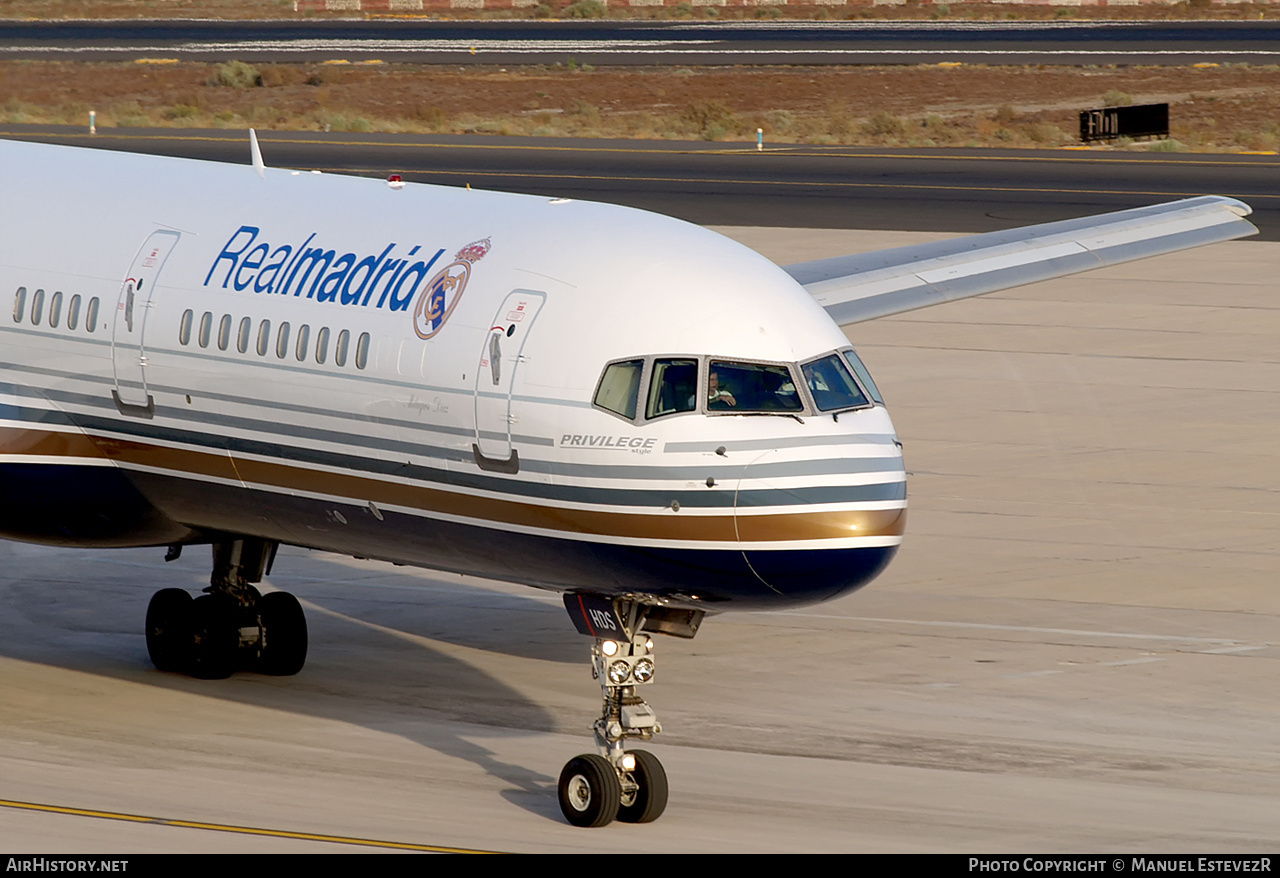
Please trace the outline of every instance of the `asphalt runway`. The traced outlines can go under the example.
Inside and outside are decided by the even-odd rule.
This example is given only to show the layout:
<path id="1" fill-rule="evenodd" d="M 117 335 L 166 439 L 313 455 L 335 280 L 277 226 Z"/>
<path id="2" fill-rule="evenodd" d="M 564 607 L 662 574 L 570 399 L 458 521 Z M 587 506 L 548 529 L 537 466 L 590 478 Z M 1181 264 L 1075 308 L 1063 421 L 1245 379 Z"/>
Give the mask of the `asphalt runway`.
<path id="1" fill-rule="evenodd" d="M 0 813 L 0 848 L 9 852 L 286 851 L 365 850 L 364 843 L 529 852 L 1275 852 L 1280 801 L 1280 707 L 1274 695 L 1280 664 L 1280 501 L 1279 309 L 1274 295 L 1280 245 L 1243 240 L 858 325 L 850 333 L 884 392 L 906 450 L 912 503 L 905 545 L 886 573 L 863 592 L 800 612 L 712 617 L 692 642 L 662 638 L 651 700 L 666 729 L 653 747 L 671 774 L 671 806 L 656 824 L 579 831 L 562 823 L 554 783 L 565 760 L 588 749 L 599 689 L 589 677 L 588 641 L 575 633 L 556 596 L 518 587 L 283 549 L 270 582 L 304 600 L 313 638 L 308 666 L 295 679 L 243 675 L 210 683 L 155 671 L 148 663 L 141 624 L 152 590 L 207 583 L 207 555 L 196 547 L 166 565 L 160 551 L 72 551 L 0 542 Z M 780 262 L 919 241 L 913 234 L 753 228 L 730 232 Z"/>
<path id="2" fill-rule="evenodd" d="M 221 61 L 231 57 L 253 62 L 345 60 L 445 64 L 544 64 L 576 62 L 597 65 L 852 64 L 951 63 L 1081 65 L 1115 64 L 1276 63 L 1280 58 L 1276 21 L 757 21 L 753 22 L 633 21 L 436 21 L 390 17 L 371 20 L 236 21 L 186 20 L 89 21 L 0 21 L 0 57 L 117 60 L 168 58 Z"/>
<path id="3" fill-rule="evenodd" d="M 703 225 L 742 225 L 947 232 L 985 232 L 1135 207 L 1204 194 L 1229 195 L 1249 202 L 1262 240 L 1280 240 L 1280 157 L 1273 155 L 1159 155 L 1107 150 L 1025 150 L 901 149 L 770 144 L 758 154 L 754 144 L 662 141 L 626 141 L 448 135 L 430 136 L 309 132 L 262 132 L 259 136 L 267 165 L 379 177 L 398 172 L 405 180 L 595 200 L 653 210 Z M 0 125 L 0 137 L 249 164 L 247 131 L 105 128 L 96 136 L 69 126 Z"/>

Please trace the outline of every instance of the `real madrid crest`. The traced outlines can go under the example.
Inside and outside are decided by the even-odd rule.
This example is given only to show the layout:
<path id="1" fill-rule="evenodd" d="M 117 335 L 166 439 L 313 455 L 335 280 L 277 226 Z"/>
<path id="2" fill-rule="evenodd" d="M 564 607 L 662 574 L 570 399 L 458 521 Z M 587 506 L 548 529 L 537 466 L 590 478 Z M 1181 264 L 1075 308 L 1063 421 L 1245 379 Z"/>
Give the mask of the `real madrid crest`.
<path id="1" fill-rule="evenodd" d="M 491 248 L 490 238 L 486 238 L 467 245 L 458 251 L 453 262 L 439 271 L 431 280 L 419 296 L 414 312 L 414 325 L 417 336 L 427 340 L 439 332 L 453 311 L 465 290 L 473 265 L 485 256 Z"/>

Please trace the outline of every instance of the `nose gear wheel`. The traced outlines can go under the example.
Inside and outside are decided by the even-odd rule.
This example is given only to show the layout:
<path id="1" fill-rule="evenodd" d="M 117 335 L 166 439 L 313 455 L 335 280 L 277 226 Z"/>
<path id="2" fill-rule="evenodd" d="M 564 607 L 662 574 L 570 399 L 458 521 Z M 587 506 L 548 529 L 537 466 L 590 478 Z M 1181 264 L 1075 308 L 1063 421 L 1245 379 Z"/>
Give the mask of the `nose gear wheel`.
<path id="1" fill-rule="evenodd" d="M 657 758 L 652 753 L 642 750 L 634 750 L 629 753 L 635 760 L 635 768 L 630 772 L 624 774 L 624 778 L 629 778 L 634 787 L 630 793 L 624 792 L 617 816 L 618 821 L 630 823 L 646 823 L 657 819 L 665 811 L 668 795 L 668 786 L 665 770 Z"/>
<path id="2" fill-rule="evenodd" d="M 567 763 L 561 773 L 559 784 L 559 797 L 562 813 L 572 825 L 582 827 L 601 827 L 613 821 L 619 812 L 622 793 L 619 777 L 613 765 L 603 757 L 593 754 L 586 754 L 574 758 Z"/>
<path id="3" fill-rule="evenodd" d="M 649 604 L 617 598 L 605 616 L 598 601 L 591 601 L 591 630 L 604 630 L 615 636 L 596 636 L 592 648 L 592 672 L 601 685 L 602 711 L 592 728 L 599 753 L 577 756 L 565 765 L 559 777 L 558 796 L 562 813 L 571 826 L 600 827 L 612 822 L 643 823 L 655 820 L 664 812 L 668 799 L 667 775 L 656 755 L 644 750 L 625 750 L 627 739 L 649 740 L 662 729 L 653 710 L 638 693 L 655 678 L 654 642 L 643 629 Z M 604 629 L 593 628 L 598 622 Z"/>

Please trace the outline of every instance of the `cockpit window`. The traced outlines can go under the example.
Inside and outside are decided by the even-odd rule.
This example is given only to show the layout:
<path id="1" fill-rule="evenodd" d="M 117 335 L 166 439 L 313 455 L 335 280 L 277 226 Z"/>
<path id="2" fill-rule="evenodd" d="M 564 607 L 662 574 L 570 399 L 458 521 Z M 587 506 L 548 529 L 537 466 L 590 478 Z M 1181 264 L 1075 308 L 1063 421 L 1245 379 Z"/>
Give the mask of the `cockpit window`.
<path id="1" fill-rule="evenodd" d="M 804 406 L 788 368 L 781 365 L 724 361 L 710 361 L 706 398 L 708 412 L 751 413 L 776 412 L 786 413 L 803 411 Z"/>
<path id="2" fill-rule="evenodd" d="M 833 354 L 827 357 L 802 365 L 804 377 L 818 410 L 822 412 L 869 406 L 869 402 L 838 355 Z"/>
<path id="3" fill-rule="evenodd" d="M 644 364 L 643 360 L 624 361 L 607 365 L 594 398 L 594 404 L 629 419 L 635 418 L 641 376 Z"/>
<path id="4" fill-rule="evenodd" d="M 854 350 L 848 349 L 843 352 L 844 356 L 875 403 L 884 404 L 882 397 L 871 375 Z"/>
<path id="5" fill-rule="evenodd" d="M 698 381 L 698 361 L 694 359 L 659 359 L 654 362 L 645 416 L 653 418 L 675 413 L 695 410 Z"/>

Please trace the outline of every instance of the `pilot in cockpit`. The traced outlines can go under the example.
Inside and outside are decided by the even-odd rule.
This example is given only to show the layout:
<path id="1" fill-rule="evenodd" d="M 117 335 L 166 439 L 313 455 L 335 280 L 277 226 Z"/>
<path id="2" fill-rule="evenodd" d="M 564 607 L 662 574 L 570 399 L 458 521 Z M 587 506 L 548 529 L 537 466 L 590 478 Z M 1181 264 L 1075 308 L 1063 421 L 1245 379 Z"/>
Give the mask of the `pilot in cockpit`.
<path id="1" fill-rule="evenodd" d="M 709 376 L 707 405 L 709 410 L 725 409 L 737 405 L 737 401 L 733 394 L 728 388 L 720 386 L 717 371 L 712 371 Z"/>

